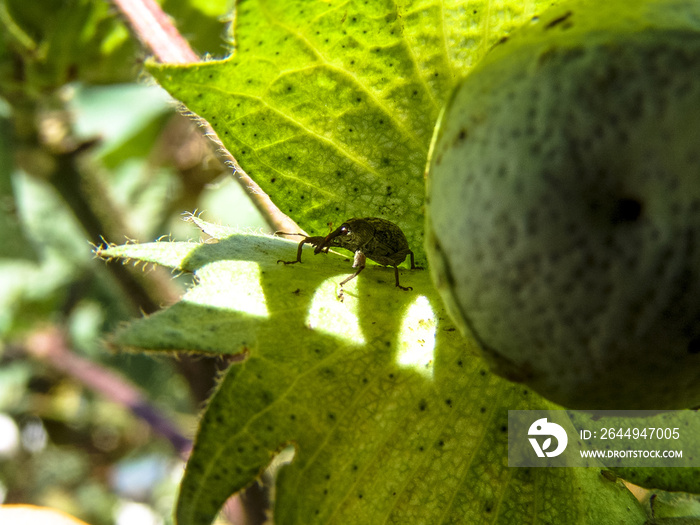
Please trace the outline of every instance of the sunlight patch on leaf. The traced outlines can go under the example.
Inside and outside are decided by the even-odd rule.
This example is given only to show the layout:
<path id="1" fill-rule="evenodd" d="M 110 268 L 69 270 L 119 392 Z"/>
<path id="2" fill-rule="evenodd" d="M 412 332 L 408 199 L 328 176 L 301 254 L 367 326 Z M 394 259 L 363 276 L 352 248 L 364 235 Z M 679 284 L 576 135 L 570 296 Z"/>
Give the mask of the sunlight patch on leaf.
<path id="1" fill-rule="evenodd" d="M 399 334 L 399 339 L 396 362 L 401 366 L 412 368 L 425 377 L 432 379 L 433 375 L 433 361 L 435 348 L 437 319 L 428 299 L 424 296 L 419 296 L 406 312 Z"/>
<path id="2" fill-rule="evenodd" d="M 336 298 L 339 287 L 337 283 L 342 276 L 335 276 L 324 281 L 318 288 L 312 300 L 307 319 L 308 326 L 313 329 L 342 339 L 348 342 L 360 345 L 365 344 L 366 340 L 361 330 L 358 316 L 359 308 L 359 300 L 354 296 L 346 293 L 342 302 Z"/>
<path id="3" fill-rule="evenodd" d="M 255 262 L 222 260 L 213 262 L 199 269 L 197 275 L 199 279 L 204 279 L 217 284 L 208 288 L 194 286 L 188 291 L 183 300 L 191 303 L 231 310 L 262 317 L 268 317 L 269 313 L 266 305 L 265 298 L 261 285 L 261 274 L 259 265 Z"/>

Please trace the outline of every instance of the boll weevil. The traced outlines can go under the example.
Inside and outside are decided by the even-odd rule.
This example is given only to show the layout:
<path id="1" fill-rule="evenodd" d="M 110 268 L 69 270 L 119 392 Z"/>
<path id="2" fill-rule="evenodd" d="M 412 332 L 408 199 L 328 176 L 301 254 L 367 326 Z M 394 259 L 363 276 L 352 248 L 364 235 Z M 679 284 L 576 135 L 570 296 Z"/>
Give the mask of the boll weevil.
<path id="1" fill-rule="evenodd" d="M 345 221 L 335 230 L 331 232 L 326 236 L 305 236 L 298 246 L 296 260 L 290 261 L 278 260 L 286 265 L 300 263 L 303 245 L 310 244 L 314 247 L 314 253 L 327 252 L 332 247 L 344 248 L 354 253 L 353 267 L 356 271 L 340 283 L 341 295 L 343 285 L 356 277 L 365 267 L 366 258 L 383 265 L 393 267 L 395 272 L 395 286 L 405 291 L 413 288 L 400 286 L 398 266 L 410 255 L 411 269 L 423 269 L 415 265 L 414 255 L 402 230 L 395 224 L 385 219 L 374 217 L 367 218 L 352 218 Z"/>

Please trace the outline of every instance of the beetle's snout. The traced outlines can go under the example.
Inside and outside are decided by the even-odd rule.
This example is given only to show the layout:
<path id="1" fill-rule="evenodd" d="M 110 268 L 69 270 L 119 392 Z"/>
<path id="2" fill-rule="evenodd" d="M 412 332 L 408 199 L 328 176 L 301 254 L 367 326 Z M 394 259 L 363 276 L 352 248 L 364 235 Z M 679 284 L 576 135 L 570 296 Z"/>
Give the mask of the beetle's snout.
<path id="1" fill-rule="evenodd" d="M 320 253 L 324 249 L 329 248 L 332 244 L 332 240 L 337 237 L 346 233 L 342 226 L 332 232 L 327 236 L 323 240 L 323 241 L 316 246 L 314 250 L 314 254 Z"/>
<path id="2" fill-rule="evenodd" d="M 318 254 L 319 253 L 324 249 L 327 244 L 328 240 L 328 237 L 326 237 L 323 241 L 315 246 L 314 250 L 314 254 Z"/>
<path id="3" fill-rule="evenodd" d="M 314 254 L 318 254 L 319 253 L 324 249 L 328 247 L 330 247 L 331 240 L 336 236 L 334 231 L 332 233 L 325 237 L 320 243 L 315 246 L 314 250 Z"/>

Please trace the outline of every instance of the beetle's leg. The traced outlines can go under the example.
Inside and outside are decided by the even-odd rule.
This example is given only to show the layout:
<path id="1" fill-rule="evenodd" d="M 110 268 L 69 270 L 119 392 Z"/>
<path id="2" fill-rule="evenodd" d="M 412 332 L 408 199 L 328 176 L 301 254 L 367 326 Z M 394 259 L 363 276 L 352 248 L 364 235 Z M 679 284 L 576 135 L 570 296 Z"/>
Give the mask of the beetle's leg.
<path id="1" fill-rule="evenodd" d="M 338 299 L 343 302 L 343 285 L 358 276 L 361 271 L 365 268 L 366 256 L 359 250 L 355 253 L 353 265 L 353 268 L 357 268 L 357 271 L 339 283 L 340 288 L 340 292 L 338 294 Z"/>
<path id="2" fill-rule="evenodd" d="M 302 263 L 301 258 L 303 245 L 308 242 L 310 242 L 311 237 L 306 237 L 299 243 L 297 251 L 297 256 L 296 260 L 290 261 L 281 260 L 277 260 L 277 264 L 281 262 L 285 265 L 298 263 Z"/>
<path id="3" fill-rule="evenodd" d="M 325 237 L 319 236 L 310 237 L 306 235 L 303 240 L 299 243 L 297 253 L 297 257 L 295 261 L 290 261 L 278 260 L 277 263 L 291 264 L 300 263 L 303 261 L 301 259 L 303 244 L 308 243 L 315 247 L 316 247 L 325 240 Z M 323 250 L 327 254 L 330 245 Z M 300 235 L 299 233 L 294 235 Z"/>
<path id="4" fill-rule="evenodd" d="M 411 287 L 404 287 L 399 284 L 399 273 L 398 266 L 394 266 L 395 272 L 395 281 L 396 287 L 400 288 L 402 290 L 407 291 L 411 291 L 414 289 Z M 413 256 L 411 252 L 412 264 L 413 262 Z M 412 270 L 413 268 L 413 263 L 412 265 Z"/>
<path id="5" fill-rule="evenodd" d="M 410 249 L 408 252 L 409 256 L 410 254 L 411 269 L 423 269 L 423 267 L 417 266 L 415 264 L 414 259 L 414 255 L 412 251 Z M 397 279 L 397 287 L 398 285 L 398 277 Z"/>
<path id="6" fill-rule="evenodd" d="M 351 280 L 358 276 L 358 275 L 365 267 L 366 266 L 361 266 L 358 270 L 348 277 L 339 283 L 342 290 L 342 286 Z"/>
<path id="7" fill-rule="evenodd" d="M 357 271 L 342 281 L 340 284 L 341 290 L 343 285 L 357 276 L 365 267 L 366 260 L 366 256 L 360 251 L 356 251 L 354 257 L 353 268 L 358 268 Z"/>

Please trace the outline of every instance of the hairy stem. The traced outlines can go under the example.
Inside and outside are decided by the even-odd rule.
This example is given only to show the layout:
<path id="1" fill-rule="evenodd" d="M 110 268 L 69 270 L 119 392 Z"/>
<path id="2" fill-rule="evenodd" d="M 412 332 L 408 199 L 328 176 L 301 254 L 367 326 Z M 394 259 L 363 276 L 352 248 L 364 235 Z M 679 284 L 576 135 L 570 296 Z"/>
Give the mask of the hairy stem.
<path id="1" fill-rule="evenodd" d="M 198 62 L 199 58 L 173 24 L 171 20 L 154 0 L 112 0 L 125 17 L 131 28 L 144 45 L 161 63 L 182 64 Z M 204 134 L 215 143 L 217 152 L 229 167 L 233 168 L 234 176 L 271 228 L 275 230 L 301 231 L 298 225 L 278 208 L 261 188 L 240 166 L 232 154 L 226 149 L 213 129 L 206 121 L 200 119 L 200 126 Z"/>

